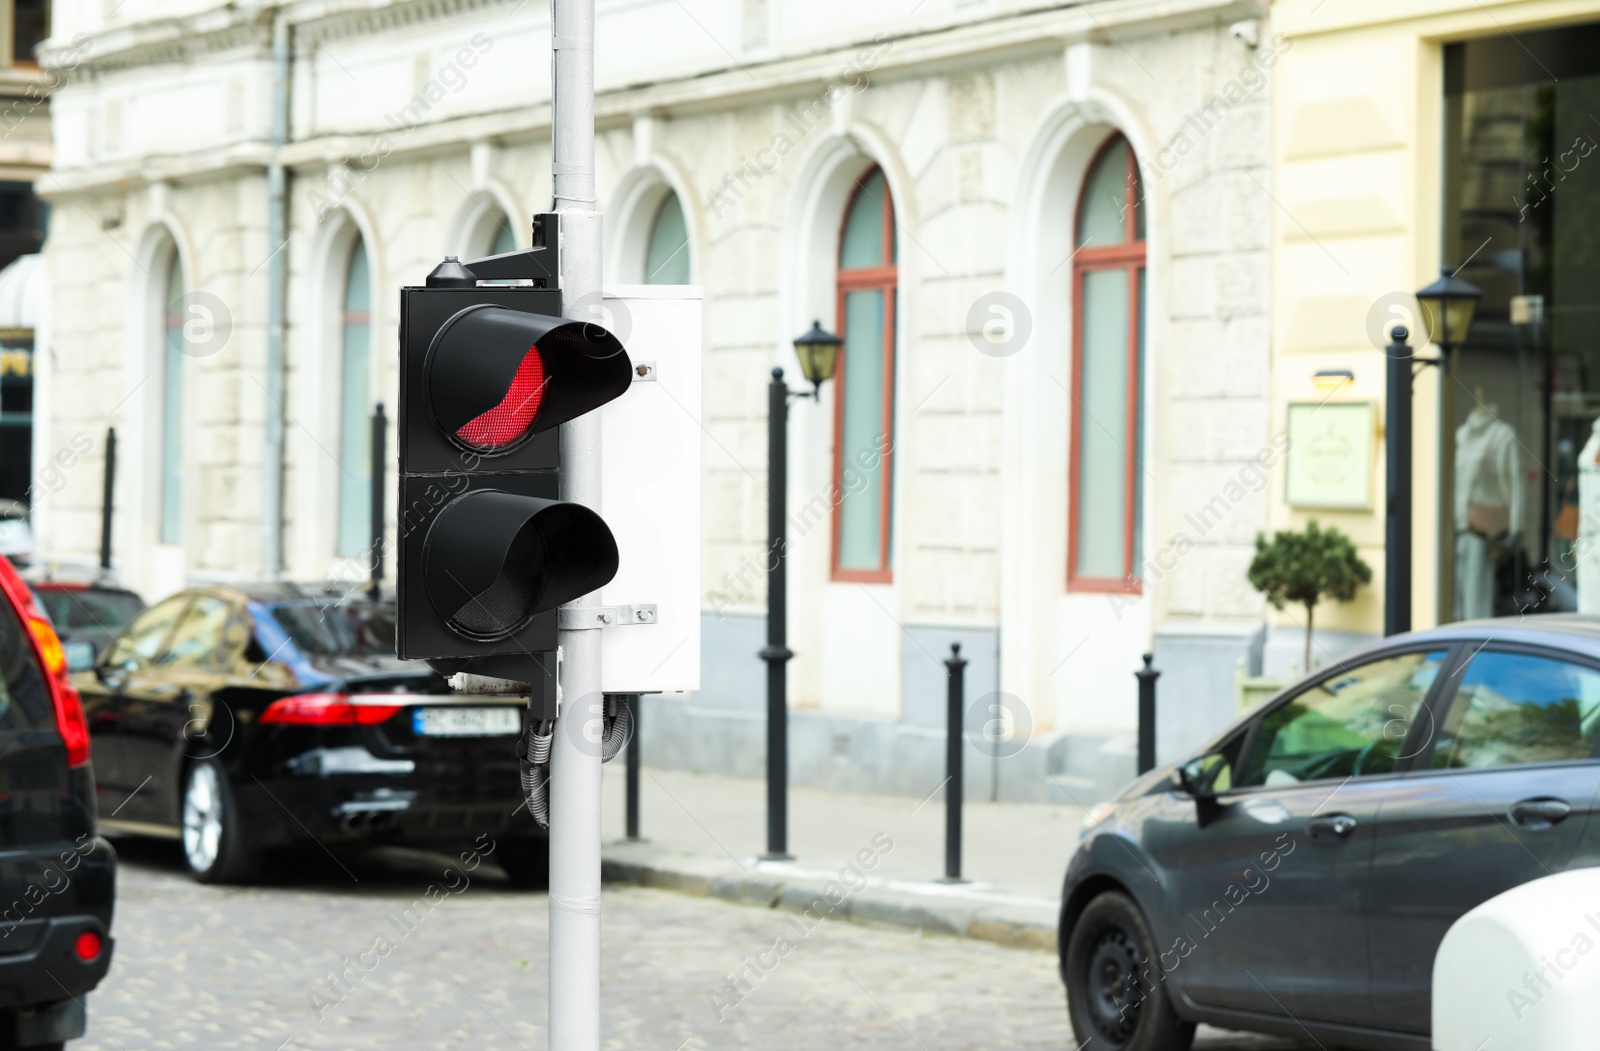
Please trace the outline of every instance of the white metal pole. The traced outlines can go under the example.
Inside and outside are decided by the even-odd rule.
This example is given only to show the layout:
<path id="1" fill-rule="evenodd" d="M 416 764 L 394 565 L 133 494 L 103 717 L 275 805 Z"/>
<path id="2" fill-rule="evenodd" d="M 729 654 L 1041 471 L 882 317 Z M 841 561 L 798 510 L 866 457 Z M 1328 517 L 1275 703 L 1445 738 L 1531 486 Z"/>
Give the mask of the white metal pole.
<path id="1" fill-rule="evenodd" d="M 601 649 L 599 630 L 561 630 L 561 709 L 552 749 L 550 793 L 549 971 L 549 1047 L 554 1051 L 599 1051 L 600 912 L 601 751 L 590 723 L 599 718 Z M 564 316 L 574 319 L 600 320 L 602 281 L 602 221 L 596 209 L 594 122 L 594 0 L 552 0 L 552 135 L 554 209 L 560 218 L 560 264 Z M 600 414 L 593 411 L 561 427 L 562 499 L 600 509 Z M 596 595 L 577 599 L 572 606 L 596 605 Z"/>

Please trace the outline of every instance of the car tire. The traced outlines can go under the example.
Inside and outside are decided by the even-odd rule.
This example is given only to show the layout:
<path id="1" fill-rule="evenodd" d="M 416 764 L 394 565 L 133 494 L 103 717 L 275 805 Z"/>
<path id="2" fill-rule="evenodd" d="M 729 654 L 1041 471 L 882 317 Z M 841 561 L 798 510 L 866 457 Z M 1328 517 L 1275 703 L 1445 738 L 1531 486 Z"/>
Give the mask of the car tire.
<path id="1" fill-rule="evenodd" d="M 239 883 L 251 881 L 259 870 L 259 852 L 249 843 L 243 823 L 240 819 L 234 789 L 222 765 L 214 760 L 207 759 L 193 764 L 185 773 L 180 815 L 181 841 L 185 862 L 194 878 L 201 883 Z"/>
<path id="2" fill-rule="evenodd" d="M 1195 1025 L 1180 1018 L 1171 1005 L 1152 933 L 1140 909 L 1126 894 L 1108 891 L 1094 898 L 1078 917 L 1064 955 L 1069 1020 L 1081 1051 L 1187 1051 L 1194 1039 Z"/>
<path id="3" fill-rule="evenodd" d="M 503 842 L 494 853 L 494 859 L 506 873 L 510 884 L 521 887 L 544 887 L 548 885 L 549 871 L 549 842 L 542 837 Z"/>

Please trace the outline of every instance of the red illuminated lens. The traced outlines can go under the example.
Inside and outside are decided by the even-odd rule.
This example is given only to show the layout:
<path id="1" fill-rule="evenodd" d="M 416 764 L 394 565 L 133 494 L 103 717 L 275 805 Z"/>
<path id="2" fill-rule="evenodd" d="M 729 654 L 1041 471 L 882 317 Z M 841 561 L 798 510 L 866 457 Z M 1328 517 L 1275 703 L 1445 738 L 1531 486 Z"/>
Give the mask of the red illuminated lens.
<path id="1" fill-rule="evenodd" d="M 91 961 L 98 957 L 102 948 L 102 939 L 95 931 L 84 931 L 77 936 L 74 945 L 75 952 L 79 959 L 86 961 Z"/>
<path id="2" fill-rule="evenodd" d="M 537 415 L 542 399 L 546 382 L 544 366 L 536 346 L 527 352 L 520 364 L 507 393 L 498 405 L 467 423 L 455 433 L 459 439 L 475 448 L 496 449 L 518 442 L 527 432 Z"/>

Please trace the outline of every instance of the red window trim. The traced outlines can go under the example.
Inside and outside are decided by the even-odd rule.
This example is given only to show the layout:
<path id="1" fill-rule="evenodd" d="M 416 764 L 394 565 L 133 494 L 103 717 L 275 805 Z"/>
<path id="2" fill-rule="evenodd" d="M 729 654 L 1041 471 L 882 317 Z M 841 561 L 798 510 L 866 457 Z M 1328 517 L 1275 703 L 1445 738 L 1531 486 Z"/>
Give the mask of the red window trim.
<path id="1" fill-rule="evenodd" d="M 1138 238 L 1137 215 L 1142 204 L 1137 160 L 1130 142 L 1127 149 L 1128 164 L 1125 173 L 1125 201 L 1138 203 L 1124 208 L 1124 242 L 1113 245 L 1079 247 L 1074 254 L 1071 281 L 1071 302 L 1073 314 L 1070 424 L 1071 448 L 1069 457 L 1067 590 L 1071 592 L 1143 594 L 1143 582 L 1134 563 L 1136 488 L 1140 483 L 1140 470 L 1135 453 L 1138 442 L 1141 367 L 1139 359 L 1142 321 L 1137 283 L 1146 267 L 1146 244 Z M 1129 378 L 1126 432 L 1120 441 L 1125 453 L 1125 486 L 1123 516 L 1124 554 L 1124 577 L 1116 578 L 1078 574 L 1080 478 L 1079 455 L 1086 418 L 1082 402 L 1083 315 L 1083 278 L 1087 272 L 1125 270 L 1129 281 L 1127 366 Z M 1091 177 L 1104 156 L 1126 138 L 1119 133 L 1109 137 L 1096 152 L 1088 167 L 1073 215 L 1074 242 L 1078 241 L 1078 224 Z"/>
<path id="2" fill-rule="evenodd" d="M 898 270 L 894 257 L 894 207 L 891 191 L 885 178 L 884 188 L 882 241 L 886 262 L 878 267 L 842 268 L 845 226 L 867 182 L 882 170 L 875 165 L 862 175 L 851 194 L 843 213 L 838 240 L 841 264 L 837 270 L 836 319 L 838 335 L 846 339 L 845 310 L 846 293 L 877 290 L 884 294 L 884 433 L 889 439 L 888 448 L 883 450 L 880 468 L 884 478 L 880 509 L 880 563 L 877 569 L 846 568 L 839 565 L 843 502 L 840 498 L 833 511 L 831 570 L 830 579 L 834 582 L 889 584 L 893 579 L 890 551 L 893 474 L 894 392 Z M 844 352 L 842 347 L 835 382 L 835 400 L 833 480 L 838 493 L 843 493 L 843 420 L 845 379 Z"/>

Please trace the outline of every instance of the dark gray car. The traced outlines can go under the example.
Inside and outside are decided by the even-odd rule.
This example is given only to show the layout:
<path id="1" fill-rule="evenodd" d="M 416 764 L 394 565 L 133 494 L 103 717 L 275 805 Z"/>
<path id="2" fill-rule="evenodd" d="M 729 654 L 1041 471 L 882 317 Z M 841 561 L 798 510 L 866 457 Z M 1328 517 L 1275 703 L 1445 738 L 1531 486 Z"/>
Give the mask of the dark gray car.
<path id="1" fill-rule="evenodd" d="M 1567 869 L 1600 865 L 1600 823 L 1590 821 L 1600 784 L 1600 618 L 1543 616 L 1462 624 L 1392 638 L 1300 681 L 1179 764 L 1156 770 L 1091 812 L 1066 876 L 1060 932 L 1061 967 L 1073 1029 L 1088 1051 L 1172 1051 L 1188 1047 L 1198 1022 L 1359 1047 L 1427 1049 L 1429 1043 L 1432 959 L 1449 925 L 1476 905 L 1514 886 Z M 1168 688 L 1161 702 L 1181 705 L 1181 693 Z"/>

